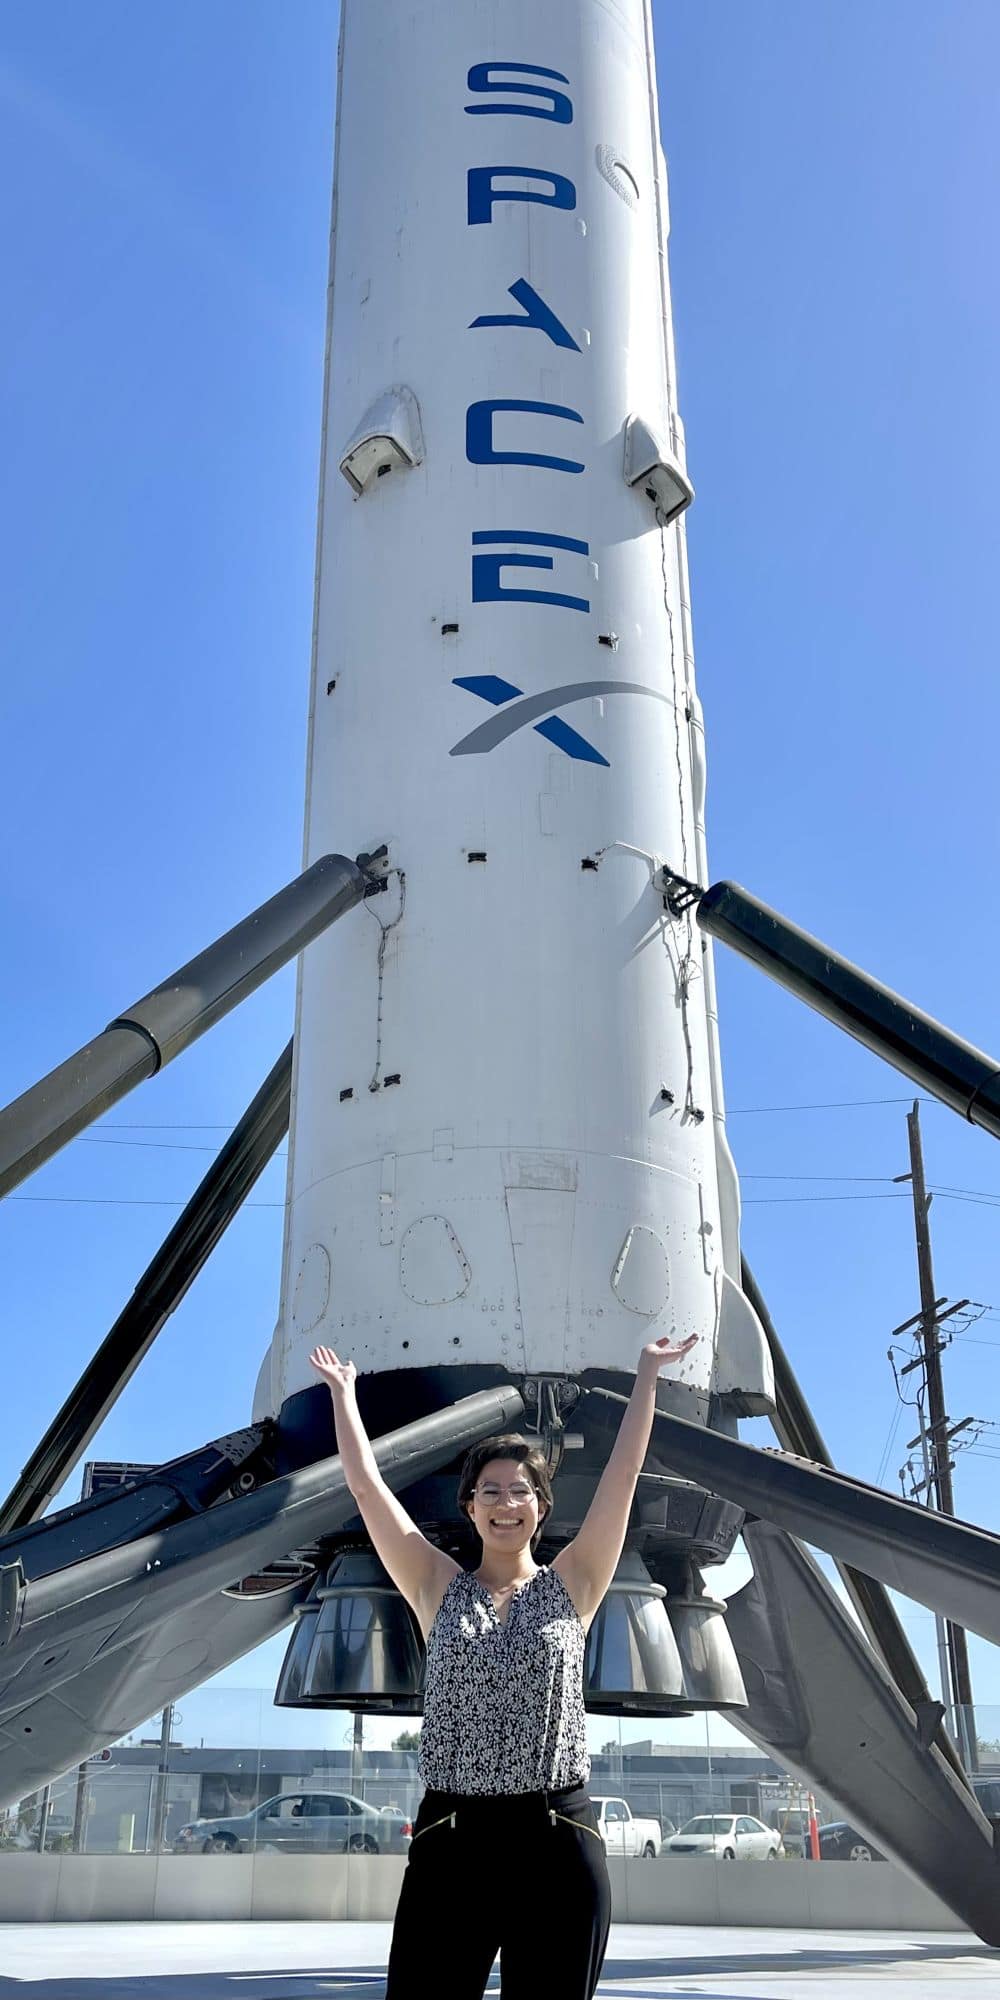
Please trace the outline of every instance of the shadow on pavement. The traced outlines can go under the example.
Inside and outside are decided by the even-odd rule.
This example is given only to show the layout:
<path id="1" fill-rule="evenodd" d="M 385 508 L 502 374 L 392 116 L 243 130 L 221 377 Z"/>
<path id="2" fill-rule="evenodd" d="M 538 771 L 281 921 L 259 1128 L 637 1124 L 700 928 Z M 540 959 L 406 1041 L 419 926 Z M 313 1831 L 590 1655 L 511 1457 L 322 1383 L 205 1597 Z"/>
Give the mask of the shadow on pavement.
<path id="1" fill-rule="evenodd" d="M 696 1989 L 686 1982 L 730 1974 L 743 1980 L 770 1974 L 801 1983 L 809 1973 L 845 1974 L 848 1978 L 884 1967 L 915 1978 L 964 1963 L 975 1968 L 976 1984 L 986 1964 L 996 1963 L 1000 1979 L 1000 1952 L 974 1942 L 938 1944 L 903 1940 L 897 1947 L 868 1945 L 674 1956 L 669 1954 L 631 1959 L 611 1956 L 605 1961 L 599 1992 L 607 2000 L 644 2000 L 671 1980 L 670 2000 L 694 2000 Z M 0 2000 L 382 2000 L 385 1974 L 383 1966 L 359 1967 L 333 1964 L 317 1968 L 166 1971 L 108 1976 L 107 1971 L 25 1980 L 0 1974 Z M 770 1996 L 752 1993 L 744 1984 L 729 2000 L 770 2000 Z M 499 1993 L 496 1971 L 486 1991 L 489 1997 Z M 727 1995 L 715 1994 L 711 2000 L 727 2000 Z"/>
<path id="2" fill-rule="evenodd" d="M 105 1970 L 93 1974 L 23 1980 L 0 1975 L 0 2000 L 383 2000 L 385 1968 L 329 1967 L 271 1971 L 266 1968 L 229 1973 L 216 1970 L 131 1974 L 109 1977 Z"/>
<path id="3" fill-rule="evenodd" d="M 961 1962 L 976 1961 L 979 1966 L 995 1961 L 1000 1979 L 1000 1951 L 970 1939 L 968 1943 L 931 1944 L 902 1941 L 896 1946 L 807 1947 L 803 1949 L 766 1952 L 689 1954 L 675 1957 L 665 1953 L 657 1957 L 615 1960 L 610 1953 L 604 1963 L 602 1979 L 636 1984 L 653 1979 L 687 1979 L 734 1974 L 783 1973 L 790 1977 L 808 1972 L 863 1971 L 889 1966 L 909 1968 L 915 1975 Z"/>

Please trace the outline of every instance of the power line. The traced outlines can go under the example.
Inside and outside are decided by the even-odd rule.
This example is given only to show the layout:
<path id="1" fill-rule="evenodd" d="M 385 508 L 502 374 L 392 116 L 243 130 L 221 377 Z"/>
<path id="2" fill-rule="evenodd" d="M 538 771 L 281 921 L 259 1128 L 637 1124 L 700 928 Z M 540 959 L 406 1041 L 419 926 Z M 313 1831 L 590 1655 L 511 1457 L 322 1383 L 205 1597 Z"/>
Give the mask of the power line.
<path id="1" fill-rule="evenodd" d="M 906 1195 L 886 1194 L 842 1194 L 795 1196 L 744 1197 L 743 1206 L 756 1205 L 779 1205 L 791 1203 L 874 1201 L 908 1199 Z M 981 1205 L 993 1208 L 1000 1206 L 1000 1197 L 964 1195 L 936 1188 L 929 1190 L 944 1199 L 970 1205 Z"/>
<path id="2" fill-rule="evenodd" d="M 949 1184 L 940 1184 L 928 1183 L 929 1189 L 935 1193 L 954 1194 L 970 1196 L 985 1196 L 992 1199 L 1000 1200 L 1000 1194 L 985 1190 L 972 1190 L 954 1187 Z"/>
<path id="3" fill-rule="evenodd" d="M 142 1146 L 146 1152 L 211 1152 L 219 1155 L 223 1146 L 188 1146 L 184 1140 L 173 1140 L 169 1138 L 102 1138 L 84 1132 L 69 1142 L 71 1146 L 109 1146 L 123 1150 L 132 1146 Z M 271 1160 L 282 1160 L 289 1157 L 283 1152 L 274 1152 Z"/>
<path id="4" fill-rule="evenodd" d="M 125 1197 L 48 1196 L 9 1194 L 5 1200 L 37 1203 L 110 1205 L 115 1206 L 154 1206 L 180 1208 L 186 1206 L 186 1201 L 154 1200 Z M 886 1194 L 842 1194 L 802 1196 L 746 1197 L 742 1206 L 861 1202 L 908 1199 L 905 1195 Z M 253 1208 L 284 1208 L 285 1202 L 247 1202 L 241 1206 Z M 989 1201 L 973 1205 L 1000 1206 Z M 969 1199 L 955 1196 L 956 1200 Z M 1000 1343 L 982 1342 L 988 1345 Z"/>
<path id="5" fill-rule="evenodd" d="M 222 1150 L 220 1146 L 172 1141 L 159 1141 L 135 1139 L 114 1139 L 88 1135 L 79 1135 L 72 1143 L 79 1144 L 102 1145 L 118 1149 L 138 1148 L 155 1150 L 192 1151 L 216 1155 Z M 284 1154 L 271 1157 L 286 1157 Z"/>
<path id="6" fill-rule="evenodd" d="M 996 1197 L 986 1196 L 980 1197 L 955 1193 L 946 1190 L 932 1187 L 929 1191 L 939 1198 L 953 1202 L 961 1202 L 971 1205 L 981 1205 L 995 1208 L 999 1205 Z"/>
<path id="7" fill-rule="evenodd" d="M 804 1111 L 867 1107 L 913 1102 L 909 1096 L 864 1099 L 827 1101 L 728 1108 L 726 1116 L 761 1115 Z M 159 1123 L 144 1121 L 107 1121 L 102 1130 L 136 1130 L 230 1131 L 235 1128 L 229 1123 L 185 1123 L 181 1121 L 166 1121 Z M 937 1100 L 922 1097 L 919 1102 L 934 1105 Z"/>
<path id="8" fill-rule="evenodd" d="M 73 1197 L 25 1195 L 16 1193 L 7 1196 L 5 1200 L 47 1204 L 78 1205 L 147 1206 L 182 1209 L 187 1206 L 187 1200 L 175 1201 L 113 1197 Z M 252 1208 L 273 1208 L 282 1209 L 287 1205 L 283 1202 L 256 1202 L 248 1201 L 241 1204 L 241 1209 Z"/>
<path id="9" fill-rule="evenodd" d="M 788 1173 L 745 1173 L 740 1176 L 742 1182 L 776 1182 L 788 1184 L 891 1184 L 895 1177 L 888 1175 L 807 1174 L 792 1172 Z M 103 1145 L 128 1149 L 190 1151 L 217 1154 L 222 1147 L 184 1142 L 127 1139 L 117 1140 L 97 1135 L 80 1135 L 70 1143 Z M 955 1196 L 987 1203 L 1000 1203 L 1000 1191 L 973 1190 L 941 1184 L 931 1184 L 931 1191 L 942 1196 Z M 278 1152 L 273 1157 L 279 1160 L 287 1159 L 287 1152 Z M 149 1127 L 145 1129 L 174 1129 Z"/>
<path id="10" fill-rule="evenodd" d="M 746 1197 L 743 1206 L 754 1205 L 778 1205 L 787 1204 L 898 1200 L 907 1200 L 906 1195 L 883 1194 L 844 1194 L 799 1196 L 759 1197 Z"/>
<path id="11" fill-rule="evenodd" d="M 773 1181 L 789 1183 L 801 1183 L 812 1182 L 829 1184 L 894 1183 L 898 1177 L 889 1175 L 804 1174 L 796 1173 L 781 1174 L 741 1173 L 740 1181 Z M 953 1195 L 1000 1202 L 1000 1191 L 966 1189 L 944 1184 L 928 1183 L 929 1191 L 943 1195 Z"/>
<path id="12" fill-rule="evenodd" d="M 823 1183 L 842 1182 L 846 1183 L 875 1182 L 891 1183 L 895 1177 L 888 1175 L 873 1175 L 801 1174 L 797 1173 L 781 1174 L 767 1174 L 745 1173 L 740 1175 L 741 1180 L 760 1180 L 790 1182 L 819 1182 Z"/>
<path id="13" fill-rule="evenodd" d="M 875 1478 L 875 1485 L 880 1487 L 889 1463 L 894 1441 L 901 1419 L 904 1405 L 901 1399 L 897 1399 L 897 1404 Z"/>
<path id="14" fill-rule="evenodd" d="M 850 1100 L 843 1100 L 743 1107 L 727 1107 L 726 1116 L 759 1115 L 793 1112 L 827 1110 L 911 1103 L 913 1099 L 908 1096 Z M 917 1101 L 932 1104 L 937 1100 L 926 1098 Z"/>

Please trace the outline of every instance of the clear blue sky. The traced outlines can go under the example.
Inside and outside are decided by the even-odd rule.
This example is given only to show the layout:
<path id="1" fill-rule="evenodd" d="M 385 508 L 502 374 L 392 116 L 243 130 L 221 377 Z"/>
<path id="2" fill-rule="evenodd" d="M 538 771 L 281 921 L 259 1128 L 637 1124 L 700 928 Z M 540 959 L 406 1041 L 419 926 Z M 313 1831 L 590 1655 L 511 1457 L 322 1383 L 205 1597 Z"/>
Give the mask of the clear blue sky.
<path id="1" fill-rule="evenodd" d="M 314 0 L 150 0 L 140 9 L 100 0 L 7 0 L 0 29 L 0 166 L 5 285 L 0 323 L 3 827 L 0 1094 L 9 1098 L 296 871 L 300 848 L 335 72 L 336 6 Z M 1000 15 L 994 0 L 659 0 L 655 8 L 664 142 L 671 168 L 672 262 L 682 402 L 698 499 L 689 519 L 698 673 L 708 724 L 712 874 L 736 877 L 988 1048 L 999 1045 L 996 776 L 1000 284 L 995 261 Z M 906 1412 L 885 1455 L 895 1409 L 887 1336 L 918 1304 L 909 1205 L 887 1179 L 906 1168 L 905 1102 L 906 1085 L 750 972 L 719 956 L 723 1038 L 734 1147 L 745 1180 L 745 1246 L 831 1444 L 844 1468 L 893 1483 L 914 1423 Z M 4 1491 L 290 1031 L 292 985 L 286 975 L 3 1204 Z M 163 1459 L 243 1420 L 276 1312 L 283 1180 L 276 1163 L 94 1444 L 97 1456 Z M 993 1304 L 946 1359 L 951 1413 L 1000 1420 L 1000 1154 L 990 1141 L 932 1106 L 923 1115 L 929 1179 L 943 1190 L 932 1208 L 938 1289 Z M 956 1482 L 962 1512 L 1000 1529 L 993 1457 L 961 1456 Z M 974 1648 L 981 1696 L 1000 1705 L 998 1657 Z M 932 1623 L 920 1613 L 909 1624 L 930 1670 Z"/>

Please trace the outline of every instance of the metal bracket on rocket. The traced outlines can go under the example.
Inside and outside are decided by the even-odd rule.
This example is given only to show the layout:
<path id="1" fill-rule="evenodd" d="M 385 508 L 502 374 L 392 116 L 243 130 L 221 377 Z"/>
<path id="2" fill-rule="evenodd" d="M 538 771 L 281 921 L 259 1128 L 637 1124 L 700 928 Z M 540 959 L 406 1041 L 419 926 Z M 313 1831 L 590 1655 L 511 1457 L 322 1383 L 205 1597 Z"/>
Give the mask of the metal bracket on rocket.
<path id="1" fill-rule="evenodd" d="M 657 870 L 654 877 L 654 886 L 662 896 L 665 908 L 673 917 L 679 917 L 699 903 L 705 892 L 702 886 L 693 883 L 663 864 Z"/>

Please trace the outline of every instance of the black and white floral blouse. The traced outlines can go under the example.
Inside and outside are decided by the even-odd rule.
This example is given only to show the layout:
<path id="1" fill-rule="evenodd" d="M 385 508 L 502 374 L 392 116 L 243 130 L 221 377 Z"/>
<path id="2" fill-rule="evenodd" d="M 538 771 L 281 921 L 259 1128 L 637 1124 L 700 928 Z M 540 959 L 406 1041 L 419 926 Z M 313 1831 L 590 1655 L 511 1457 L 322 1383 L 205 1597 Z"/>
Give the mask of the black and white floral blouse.
<path id="1" fill-rule="evenodd" d="M 424 1712 L 418 1768 L 427 1788 L 465 1795 L 493 1795 L 553 1790 L 587 1781 L 590 1773 L 583 1698 L 584 1629 L 564 1583 L 556 1570 L 543 1565 L 514 1594 L 503 1623 L 488 1591 L 472 1573 L 461 1572 L 449 1583 L 428 1638 Z"/>

